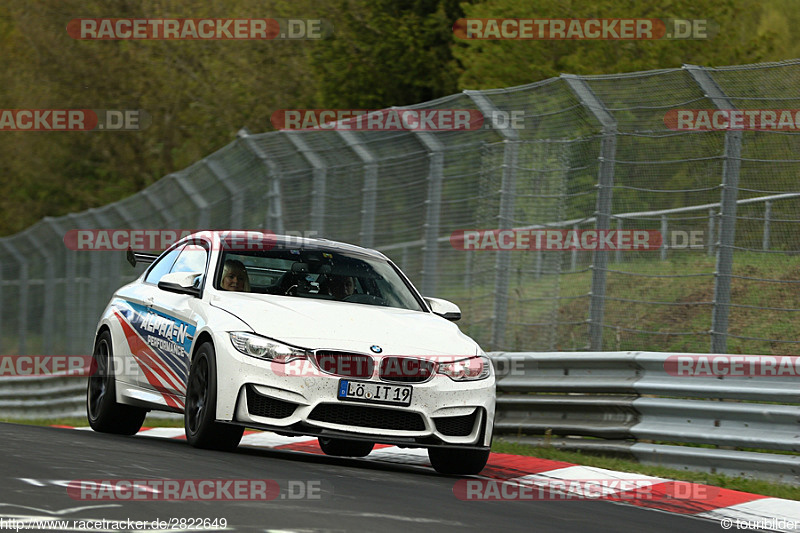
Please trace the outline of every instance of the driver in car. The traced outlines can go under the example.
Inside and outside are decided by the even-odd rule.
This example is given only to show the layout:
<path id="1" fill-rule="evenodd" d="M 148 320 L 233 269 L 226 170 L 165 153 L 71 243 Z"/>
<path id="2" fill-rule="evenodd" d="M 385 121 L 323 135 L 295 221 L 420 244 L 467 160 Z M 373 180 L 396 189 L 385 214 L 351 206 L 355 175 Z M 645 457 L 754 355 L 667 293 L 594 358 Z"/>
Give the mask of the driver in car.
<path id="1" fill-rule="evenodd" d="M 336 300 L 343 300 L 354 293 L 355 289 L 355 281 L 353 277 L 349 276 L 336 276 L 332 278 L 329 288 L 330 293 Z"/>
<path id="2" fill-rule="evenodd" d="M 250 292 L 250 286 L 248 274 L 243 263 L 237 260 L 229 259 L 224 263 L 220 287 L 225 290 L 231 291 Z"/>

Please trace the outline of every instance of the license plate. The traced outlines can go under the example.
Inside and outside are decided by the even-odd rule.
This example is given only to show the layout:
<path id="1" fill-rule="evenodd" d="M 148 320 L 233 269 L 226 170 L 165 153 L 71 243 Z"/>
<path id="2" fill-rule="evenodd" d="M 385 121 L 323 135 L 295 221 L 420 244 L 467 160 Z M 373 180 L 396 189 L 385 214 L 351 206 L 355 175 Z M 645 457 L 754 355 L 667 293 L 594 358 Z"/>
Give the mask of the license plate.
<path id="1" fill-rule="evenodd" d="M 412 386 L 400 385 L 387 385 L 380 383 L 355 381 L 342 379 L 339 384 L 338 394 L 337 396 L 340 400 L 392 405 L 409 406 L 411 402 L 412 390 Z"/>

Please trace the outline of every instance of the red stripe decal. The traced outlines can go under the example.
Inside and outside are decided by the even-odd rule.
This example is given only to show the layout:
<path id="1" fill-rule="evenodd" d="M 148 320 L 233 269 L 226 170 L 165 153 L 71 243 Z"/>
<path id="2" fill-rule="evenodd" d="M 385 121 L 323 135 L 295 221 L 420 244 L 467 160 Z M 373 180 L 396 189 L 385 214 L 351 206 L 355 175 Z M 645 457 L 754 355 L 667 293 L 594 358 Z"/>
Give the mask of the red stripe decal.
<path id="1" fill-rule="evenodd" d="M 153 373 L 153 371 L 169 383 L 174 381 L 164 374 L 164 370 L 152 360 L 156 356 L 149 347 L 121 314 L 115 310 L 114 312 L 118 319 L 123 330 L 131 352 L 145 375 L 149 383 L 161 393 L 167 405 L 171 407 L 183 409 L 183 405 L 176 400 L 173 395 L 163 391 L 164 387 L 159 380 Z M 143 362 L 152 367 L 152 371 L 148 371 Z"/>
<path id="2" fill-rule="evenodd" d="M 156 373 L 172 386 L 175 390 L 181 390 L 183 386 L 181 380 L 166 364 L 162 364 L 159 357 L 155 352 L 140 336 L 118 311 L 114 311 L 123 326 L 124 331 L 129 345 L 134 356 L 142 357 L 154 371 L 161 371 Z M 160 390 L 164 390 L 164 386 L 159 383 L 157 385 Z"/>

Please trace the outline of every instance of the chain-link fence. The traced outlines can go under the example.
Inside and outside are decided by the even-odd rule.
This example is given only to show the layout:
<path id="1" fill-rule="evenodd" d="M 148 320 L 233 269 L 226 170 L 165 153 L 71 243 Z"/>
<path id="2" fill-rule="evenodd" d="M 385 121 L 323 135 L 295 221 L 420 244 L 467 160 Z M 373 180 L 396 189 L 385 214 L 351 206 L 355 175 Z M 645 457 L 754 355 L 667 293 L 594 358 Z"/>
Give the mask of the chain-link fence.
<path id="1" fill-rule="evenodd" d="M 800 240 L 800 133 L 793 131 L 676 131 L 664 125 L 667 112 L 684 109 L 783 109 L 799 107 L 800 60 L 779 63 L 719 68 L 694 67 L 605 76 L 564 76 L 521 87 L 458 94 L 412 107 L 416 109 L 465 109 L 481 111 L 487 123 L 481 130 L 438 132 L 284 131 L 253 135 L 243 130 L 232 144 L 120 202 L 64 217 L 48 218 L 20 233 L 0 240 L 0 353 L 74 354 L 89 351 L 96 321 L 113 291 L 142 272 L 127 265 L 121 252 L 68 250 L 62 241 L 67 230 L 92 228 L 265 229 L 279 233 L 314 231 L 320 236 L 377 248 L 397 262 L 425 294 L 454 300 L 463 310 L 462 328 L 489 350 L 644 350 L 701 352 L 790 353 L 798 341 L 793 325 L 800 307 L 800 260 L 796 254 Z M 639 229 L 660 231 L 666 245 L 655 251 L 530 250 L 526 251 L 461 250 L 451 244 L 450 235 L 458 230 L 494 228 Z M 523 111 L 522 128 L 499 128 L 495 120 Z M 700 236 L 687 247 L 686 235 Z"/>

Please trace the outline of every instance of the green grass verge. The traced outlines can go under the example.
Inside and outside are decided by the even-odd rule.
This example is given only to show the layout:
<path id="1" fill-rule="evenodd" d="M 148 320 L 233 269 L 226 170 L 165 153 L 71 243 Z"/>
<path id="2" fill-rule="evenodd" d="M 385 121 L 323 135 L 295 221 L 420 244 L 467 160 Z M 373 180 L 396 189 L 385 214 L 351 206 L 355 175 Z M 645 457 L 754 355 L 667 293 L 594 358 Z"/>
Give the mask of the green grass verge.
<path id="1" fill-rule="evenodd" d="M 538 447 L 495 439 L 492 446 L 492 452 L 536 457 L 613 470 L 636 473 L 645 475 L 698 483 L 751 493 L 793 500 L 800 500 L 800 487 L 796 486 L 702 472 L 691 471 L 643 464 L 632 460 L 598 454 L 589 454 L 582 452 L 567 451 L 549 447 Z"/>
<path id="2" fill-rule="evenodd" d="M 713 308 L 715 258 L 699 252 L 674 252 L 663 262 L 652 256 L 634 257 L 620 263 L 610 263 L 606 283 L 605 324 L 620 326 L 603 328 L 603 345 L 606 350 L 652 351 L 678 353 L 709 353 Z M 591 270 L 559 275 L 544 275 L 537 279 L 530 273 L 532 259 L 527 256 L 514 256 L 510 274 L 505 344 L 504 351 L 526 351 L 547 350 L 551 346 L 558 351 L 586 350 L 588 345 L 588 317 L 592 277 Z M 797 341 L 795 313 L 777 309 L 800 309 L 800 292 L 796 283 L 769 283 L 756 280 L 797 281 L 800 277 L 800 255 L 763 254 L 737 251 L 731 285 L 731 302 L 738 305 L 730 308 L 729 333 L 736 336 L 774 339 L 778 342 L 752 340 L 734 337 L 728 337 L 728 352 L 771 355 L 795 355 L 799 348 L 790 341 Z M 491 327 L 494 311 L 494 286 L 488 276 L 478 276 L 474 283 L 464 286 L 454 283 L 443 288 L 438 296 L 452 300 L 461 306 L 464 318 L 458 325 L 488 351 L 499 349 L 491 343 Z M 487 262 L 490 257 L 481 256 L 480 261 Z"/>

